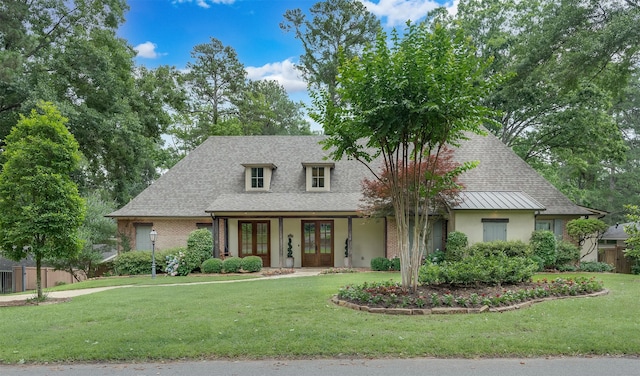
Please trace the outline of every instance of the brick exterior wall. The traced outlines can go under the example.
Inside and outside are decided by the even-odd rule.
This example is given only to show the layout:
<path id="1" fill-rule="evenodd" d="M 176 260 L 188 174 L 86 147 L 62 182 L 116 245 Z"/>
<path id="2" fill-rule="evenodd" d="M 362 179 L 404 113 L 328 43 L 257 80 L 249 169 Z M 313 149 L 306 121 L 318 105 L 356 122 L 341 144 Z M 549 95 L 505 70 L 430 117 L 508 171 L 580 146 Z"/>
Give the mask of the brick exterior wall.
<path id="1" fill-rule="evenodd" d="M 138 218 L 118 219 L 118 250 L 121 251 L 127 247 L 122 242 L 128 240 L 131 250 L 136 250 L 136 224 L 145 224 L 152 225 L 159 235 L 156 242 L 156 249 L 157 251 L 179 247 L 186 247 L 189 234 L 199 228 L 198 225 L 208 224 L 210 227 L 212 222 L 211 218 L 204 217 L 202 218 L 188 218 L 184 219 L 178 218 Z M 223 248 L 225 232 L 224 231 L 224 221 L 220 220 L 220 246 Z"/>
<path id="2" fill-rule="evenodd" d="M 386 223 L 386 227 L 387 231 L 386 236 L 386 253 L 385 257 L 391 259 L 395 257 L 399 257 L 398 241 L 397 234 L 397 228 L 396 223 L 393 217 L 388 217 Z"/>

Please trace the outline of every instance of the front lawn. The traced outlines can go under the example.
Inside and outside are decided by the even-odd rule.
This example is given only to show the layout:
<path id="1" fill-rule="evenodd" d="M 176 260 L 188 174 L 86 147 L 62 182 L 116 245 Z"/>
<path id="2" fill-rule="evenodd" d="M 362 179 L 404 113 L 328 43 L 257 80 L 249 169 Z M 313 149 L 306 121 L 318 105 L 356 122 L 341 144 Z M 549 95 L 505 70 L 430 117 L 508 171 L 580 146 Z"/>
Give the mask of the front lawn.
<path id="1" fill-rule="evenodd" d="M 391 316 L 356 311 L 334 305 L 328 301 L 343 285 L 368 281 L 400 280 L 398 273 L 355 273 L 279 279 L 263 279 L 220 284 L 201 284 L 181 286 L 154 286 L 117 289 L 74 298 L 71 302 L 52 305 L 1 308 L 0 362 L 117 361 L 199 358 L 235 358 L 239 359 L 317 357 L 475 357 L 585 355 L 640 355 L 640 321 L 636 318 L 640 309 L 640 277 L 632 275 L 594 274 L 611 291 L 608 295 L 595 298 L 567 299 L 540 303 L 519 311 L 465 315 Z M 535 276 L 537 278 L 556 278 L 555 274 Z"/>

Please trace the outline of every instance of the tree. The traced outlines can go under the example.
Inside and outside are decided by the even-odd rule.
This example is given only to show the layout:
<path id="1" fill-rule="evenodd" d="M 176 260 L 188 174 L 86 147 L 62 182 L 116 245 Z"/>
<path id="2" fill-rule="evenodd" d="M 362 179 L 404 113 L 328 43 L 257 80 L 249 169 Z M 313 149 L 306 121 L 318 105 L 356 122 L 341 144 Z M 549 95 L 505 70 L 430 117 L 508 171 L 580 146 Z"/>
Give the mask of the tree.
<path id="1" fill-rule="evenodd" d="M 458 19 L 479 47 L 481 55 L 494 58 L 489 72 L 500 72 L 511 77 L 488 98 L 486 103 L 491 107 L 501 111 L 500 126 L 491 130 L 526 160 L 543 164 L 557 161 L 570 167 L 578 174 L 589 173 L 583 166 L 623 160 L 625 149 L 621 134 L 611 114 L 611 102 L 625 86 L 639 57 L 640 33 L 635 26 L 640 19 L 640 10 L 621 0 L 604 2 L 595 0 L 581 1 L 574 0 L 562 1 L 544 0 L 539 2 L 470 0 L 459 4 Z"/>
<path id="2" fill-rule="evenodd" d="M 7 138 L 3 158 L 5 162 L 0 177 L 0 210 L 3 214 L 0 218 L 0 246 L 5 256 L 13 260 L 18 261 L 30 255 L 35 259 L 37 276 L 36 282 L 38 298 L 42 300 L 41 271 L 42 261 L 47 258 L 60 259 L 75 257 L 83 246 L 78 234 L 78 229 L 82 223 L 85 211 L 85 204 L 69 175 L 79 167 L 80 155 L 78 145 L 73 136 L 65 126 L 66 120 L 51 103 L 40 102 L 28 117 L 22 116 Z"/>
<path id="3" fill-rule="evenodd" d="M 636 264 L 632 266 L 632 272 L 635 274 L 640 274 L 640 230 L 639 226 L 640 220 L 640 207 L 636 205 L 626 205 L 625 210 L 627 211 L 626 218 L 629 224 L 624 227 L 624 231 L 628 234 L 628 238 L 625 241 L 627 247 L 624 251 L 625 256 L 634 260 Z"/>
<path id="4" fill-rule="evenodd" d="M 47 259 L 46 262 L 58 270 L 64 270 L 72 274 L 78 281 L 79 279 L 77 272 L 81 271 L 86 277 L 90 278 L 95 277 L 95 273 L 99 264 L 103 261 L 105 251 L 112 250 L 115 245 L 115 238 L 117 226 L 114 220 L 104 216 L 115 210 L 115 203 L 102 197 L 99 192 L 94 191 L 85 198 L 86 204 L 86 214 L 83 222 L 79 230 L 79 236 L 83 243 L 82 251 L 74 257 Z"/>
<path id="5" fill-rule="evenodd" d="M 238 118 L 243 130 L 243 135 L 298 135 L 311 134 L 309 123 L 304 118 L 302 111 L 302 104 L 291 101 L 283 87 L 275 81 L 267 80 L 249 81 L 235 103 L 238 109 Z"/>
<path id="6" fill-rule="evenodd" d="M 187 63 L 187 68 L 189 72 L 185 77 L 187 88 L 191 97 L 190 110 L 195 126 L 191 133 L 193 147 L 198 145 L 210 135 L 223 135 L 230 134 L 224 126 L 224 121 L 229 119 L 230 115 L 235 114 L 236 110 L 233 105 L 233 101 L 240 93 L 245 84 L 246 73 L 244 65 L 238 60 L 236 51 L 231 46 L 225 46 L 217 39 L 211 38 L 210 43 L 196 45 L 193 49 L 191 56 L 196 61 Z"/>
<path id="7" fill-rule="evenodd" d="M 598 219 L 586 219 L 580 218 L 569 221 L 566 226 L 568 235 L 572 237 L 578 244 L 581 248 L 587 241 L 590 241 L 590 247 L 582 257 L 583 258 L 596 250 L 598 246 L 598 242 L 609 227 L 606 223 Z"/>
<path id="8" fill-rule="evenodd" d="M 337 84 L 336 77 L 338 73 L 338 55 L 340 51 L 348 58 L 355 56 L 362 52 L 367 44 L 374 42 L 377 33 L 380 29 L 380 22 L 372 13 L 368 12 L 362 2 L 347 0 L 327 0 L 314 4 L 309 11 L 313 17 L 310 21 L 299 8 L 285 11 L 284 21 L 280 23 L 281 30 L 295 32 L 295 38 L 301 42 L 304 49 L 304 54 L 300 56 L 300 61 L 297 67 L 310 88 L 317 90 L 324 88 L 333 96 L 334 102 L 338 100 L 335 94 Z"/>
<path id="9" fill-rule="evenodd" d="M 68 120 L 68 127 L 78 142 L 85 159 L 81 173 L 73 175 L 82 190 L 89 190 L 99 187 L 108 189 L 119 204 L 123 204 L 149 184 L 156 176 L 153 153 L 168 120 L 164 105 L 169 97 L 160 95 L 168 80 L 159 80 L 160 86 L 147 85 L 153 73 L 143 71 L 135 72 L 133 60 L 135 53 L 125 40 L 116 36 L 118 26 L 123 22 L 127 5 L 125 0 L 6 0 L 0 6 L 0 139 L 4 139 L 21 114 L 28 114 L 40 100 L 51 101 Z"/>
<path id="10" fill-rule="evenodd" d="M 403 288 L 415 290 L 418 282 L 418 270 L 422 262 L 423 250 L 418 240 L 410 243 L 409 239 L 428 239 L 430 228 L 428 221 L 429 204 L 443 188 L 440 184 L 427 182 L 439 181 L 436 168 L 446 145 L 456 145 L 466 132 L 483 133 L 482 124 L 489 122 L 495 114 L 479 104 L 498 81 L 484 78 L 486 64 L 475 56 L 475 49 L 469 44 L 468 39 L 460 30 L 448 30 L 438 23 L 434 23 L 432 32 L 426 24 L 417 25 L 408 23 L 402 39 L 394 29 L 391 36 L 392 46 L 387 46 L 387 35 L 381 32 L 373 45 L 365 48 L 361 57 L 349 58 L 343 54 L 339 60 L 337 94 L 343 102 L 341 106 L 335 106 L 332 93 L 327 90 L 313 97 L 315 109 L 313 113 L 314 119 L 323 125 L 327 136 L 325 147 L 331 150 L 331 156 L 336 159 L 345 157 L 353 158 L 365 164 L 379 181 L 383 179 L 370 164 L 379 155 L 383 162 L 383 171 L 389 171 L 384 184 L 388 185 L 397 228 Z M 406 189 L 405 182 L 421 182 L 415 189 Z"/>
<path id="11" fill-rule="evenodd" d="M 477 162 L 462 164 L 453 161 L 453 149 L 448 147 L 444 146 L 439 156 L 428 155 L 422 162 L 422 166 L 417 166 L 413 160 L 406 166 L 410 171 L 399 171 L 400 178 L 399 182 L 403 190 L 407 191 L 422 189 L 424 185 L 429 186 L 425 191 L 434 192 L 434 196 L 430 198 L 422 197 L 422 195 L 412 195 L 412 199 L 416 197 L 422 200 L 431 199 L 427 204 L 431 215 L 436 215 L 445 211 L 447 206 L 457 203 L 457 193 L 464 187 L 458 183 L 457 178 L 464 170 L 476 167 Z M 365 179 L 362 184 L 363 188 L 363 202 L 362 215 L 369 217 L 384 217 L 393 216 L 393 205 L 391 196 L 392 188 L 389 183 L 392 181 L 389 170 L 383 170 L 378 173 L 379 179 Z M 415 171 L 423 171 L 422 175 L 418 175 Z M 411 179 L 406 182 L 402 179 Z"/>

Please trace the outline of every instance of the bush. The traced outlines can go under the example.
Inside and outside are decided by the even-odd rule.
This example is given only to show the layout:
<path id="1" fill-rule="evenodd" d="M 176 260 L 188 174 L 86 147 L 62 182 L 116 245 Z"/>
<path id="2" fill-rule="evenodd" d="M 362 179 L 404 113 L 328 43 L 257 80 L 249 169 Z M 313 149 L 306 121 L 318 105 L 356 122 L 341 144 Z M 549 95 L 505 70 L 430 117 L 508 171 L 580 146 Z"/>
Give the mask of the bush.
<path id="1" fill-rule="evenodd" d="M 554 268 L 556 264 L 556 238 L 552 231 L 543 230 L 541 231 L 534 231 L 531 237 L 530 244 L 533 250 L 533 254 L 538 256 L 543 260 L 545 268 Z"/>
<path id="2" fill-rule="evenodd" d="M 204 261 L 201 266 L 201 272 L 206 273 L 221 273 L 222 269 L 223 262 L 221 259 L 215 258 L 211 258 L 209 259 Z"/>
<path id="3" fill-rule="evenodd" d="M 440 250 L 436 250 L 436 251 L 432 253 L 427 255 L 426 260 L 431 263 L 438 264 L 442 263 L 445 259 L 445 254 L 444 252 Z"/>
<path id="4" fill-rule="evenodd" d="M 579 267 L 580 271 L 587 272 L 610 272 L 614 270 L 614 267 L 606 263 L 600 262 L 581 262 Z"/>
<path id="5" fill-rule="evenodd" d="M 448 261 L 458 261 L 464 258 L 466 249 L 468 245 L 468 240 L 467 235 L 463 233 L 458 231 L 454 231 L 447 234 L 445 258 Z"/>
<path id="6" fill-rule="evenodd" d="M 115 272 L 119 275 L 134 275 L 151 274 L 152 262 L 151 251 L 131 251 L 120 254 L 116 257 L 113 263 Z"/>
<path id="7" fill-rule="evenodd" d="M 222 265 L 222 271 L 225 273 L 236 273 L 240 271 L 242 263 L 242 259 L 237 257 L 231 257 L 224 259 Z"/>
<path id="8" fill-rule="evenodd" d="M 213 243 L 212 235 L 210 231 L 206 229 L 198 229 L 190 233 L 187 242 L 187 249 L 189 252 L 197 254 L 199 258 L 198 267 L 203 262 L 208 259 L 212 257 Z"/>
<path id="9" fill-rule="evenodd" d="M 418 280 L 422 284 L 434 284 L 447 283 L 455 285 L 487 284 L 491 285 L 502 284 L 513 284 L 530 281 L 537 269 L 537 265 L 531 258 L 523 257 L 509 257 L 503 254 L 487 256 L 476 254 L 465 258 L 461 261 L 446 262 L 441 265 L 429 264 L 424 265 L 420 268 Z"/>
<path id="10" fill-rule="evenodd" d="M 173 275 L 185 276 L 200 267 L 201 263 L 199 254 L 189 251 L 183 247 L 178 247 L 170 250 L 169 254 L 165 258 L 167 265 L 165 269 L 164 269 L 168 274 Z"/>
<path id="11" fill-rule="evenodd" d="M 257 272 L 261 270 L 262 268 L 263 263 L 262 262 L 262 258 L 258 256 L 248 256 L 241 259 L 241 266 L 242 270 L 249 272 Z"/>
<path id="12" fill-rule="evenodd" d="M 401 267 L 400 260 L 398 257 L 394 257 L 393 259 L 389 260 L 389 270 L 394 271 L 400 271 Z"/>
<path id="13" fill-rule="evenodd" d="M 561 267 L 568 265 L 572 265 L 578 262 L 580 258 L 580 251 L 577 246 L 570 242 L 565 241 L 561 241 L 557 243 L 556 263 L 556 267 L 559 271 Z"/>
<path id="14" fill-rule="evenodd" d="M 376 257 L 371 259 L 371 267 L 372 271 L 386 271 L 390 270 L 390 262 L 387 258 L 381 257 Z"/>
<path id="15" fill-rule="evenodd" d="M 511 241 L 504 241 L 498 240 L 496 241 L 476 243 L 469 247 L 468 254 L 473 255 L 477 254 L 485 256 L 500 255 L 505 255 L 509 257 L 530 257 L 532 254 L 531 247 L 527 244 L 519 240 Z"/>

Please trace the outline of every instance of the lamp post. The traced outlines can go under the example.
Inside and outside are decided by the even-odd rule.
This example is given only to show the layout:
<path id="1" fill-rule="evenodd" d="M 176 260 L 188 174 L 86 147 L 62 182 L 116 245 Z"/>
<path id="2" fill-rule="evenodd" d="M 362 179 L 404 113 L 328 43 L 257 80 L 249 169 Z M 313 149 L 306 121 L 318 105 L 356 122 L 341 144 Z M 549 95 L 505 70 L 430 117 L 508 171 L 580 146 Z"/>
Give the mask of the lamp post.
<path id="1" fill-rule="evenodd" d="M 156 272 L 155 251 L 155 242 L 157 238 L 157 233 L 153 227 L 149 235 L 152 245 L 152 279 L 156 279 Z"/>

